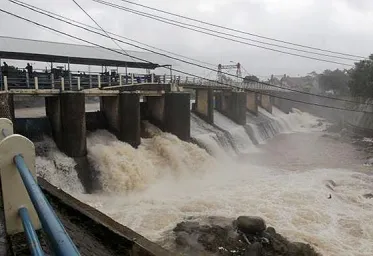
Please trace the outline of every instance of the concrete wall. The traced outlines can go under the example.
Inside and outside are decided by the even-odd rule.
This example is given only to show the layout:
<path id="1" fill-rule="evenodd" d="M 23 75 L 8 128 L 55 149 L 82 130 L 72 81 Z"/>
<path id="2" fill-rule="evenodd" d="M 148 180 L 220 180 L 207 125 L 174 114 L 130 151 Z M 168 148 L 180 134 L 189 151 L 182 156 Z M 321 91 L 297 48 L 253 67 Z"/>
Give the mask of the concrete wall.
<path id="1" fill-rule="evenodd" d="M 272 113 L 272 103 L 271 96 L 263 94 L 261 96 L 261 107 L 262 107 L 267 111 L 270 113 Z"/>
<path id="2" fill-rule="evenodd" d="M 73 157 L 79 157 L 86 156 L 87 151 L 86 142 L 86 131 L 85 108 L 85 94 L 81 92 L 65 92 L 60 95 L 61 105 L 61 116 L 62 138 L 63 150 L 68 156 Z"/>
<path id="3" fill-rule="evenodd" d="M 217 100 L 216 103 L 216 109 L 220 112 L 228 117 L 238 124 L 243 125 L 247 124 L 246 123 L 246 118 L 247 100 L 247 96 L 245 92 L 237 92 L 231 91 L 233 92 L 224 92 L 216 93 L 215 96 Z"/>
<path id="4" fill-rule="evenodd" d="M 46 97 L 45 100 L 46 114 L 49 120 L 51 128 L 52 128 L 52 135 L 54 140 L 56 144 L 59 148 L 63 148 L 62 143 L 62 136 L 61 115 L 61 108 L 60 97 L 56 96 L 52 96 L 54 97 Z"/>
<path id="5" fill-rule="evenodd" d="M 141 121 L 140 110 L 140 95 L 137 93 L 130 93 L 122 92 L 119 96 L 119 132 L 117 136 L 119 140 L 129 143 L 131 146 L 136 147 L 140 145 L 141 141 L 140 134 L 141 136 L 141 129 L 140 125 Z"/>
<path id="6" fill-rule="evenodd" d="M 196 92 L 196 99 L 195 106 L 193 109 L 196 114 L 203 119 L 209 123 L 213 123 L 213 108 L 214 110 L 213 101 L 213 89 L 211 88 L 209 89 L 197 89 Z"/>
<path id="7" fill-rule="evenodd" d="M 247 99 L 246 106 L 248 111 L 255 115 L 258 115 L 258 110 L 257 97 L 257 93 L 253 92 L 247 92 L 246 95 L 247 95 Z"/>
<path id="8" fill-rule="evenodd" d="M 169 132 L 175 135 L 180 139 L 186 141 L 190 140 L 190 93 L 172 92 L 174 93 L 166 93 L 165 96 L 164 121 L 164 131 Z"/>
<path id="9" fill-rule="evenodd" d="M 119 132 L 119 110 L 118 112 L 119 106 L 119 96 L 106 96 L 100 98 L 100 110 L 104 115 L 106 119 L 110 131 L 111 131 L 115 134 Z"/>
<path id="10" fill-rule="evenodd" d="M 164 119 L 165 98 L 164 96 L 163 96 L 159 97 L 146 97 L 148 109 L 148 113 L 150 116 L 152 120 L 156 125 L 160 125 L 163 123 Z"/>
<path id="11" fill-rule="evenodd" d="M 273 106 L 277 107 L 278 108 L 282 111 L 286 113 L 289 113 L 294 105 L 291 101 L 284 99 L 289 97 L 288 93 L 282 92 L 273 92 L 270 94 L 274 95 L 273 100 Z"/>

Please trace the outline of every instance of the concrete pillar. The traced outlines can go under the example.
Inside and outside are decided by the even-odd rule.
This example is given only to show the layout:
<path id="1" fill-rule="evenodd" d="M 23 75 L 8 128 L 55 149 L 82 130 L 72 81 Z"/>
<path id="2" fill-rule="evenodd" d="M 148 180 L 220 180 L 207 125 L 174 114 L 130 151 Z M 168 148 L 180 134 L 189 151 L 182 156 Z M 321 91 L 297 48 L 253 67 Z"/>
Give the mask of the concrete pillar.
<path id="1" fill-rule="evenodd" d="M 282 92 L 275 92 L 271 94 L 274 94 L 275 96 L 273 99 L 273 105 L 280 109 L 282 111 L 288 114 L 289 113 L 291 112 L 293 105 L 294 107 L 294 102 L 290 101 L 291 100 L 286 100 L 286 98 L 290 98 L 290 96 L 288 93 Z"/>
<path id="2" fill-rule="evenodd" d="M 214 93 L 215 109 L 218 110 L 220 112 L 222 112 L 222 107 L 223 93 L 221 92 L 216 92 Z"/>
<path id="3" fill-rule="evenodd" d="M 103 114 L 104 115 L 107 122 L 108 128 L 108 130 L 116 135 L 118 134 L 119 130 L 119 93 L 118 95 L 101 97 L 100 100 L 100 109 Z"/>
<path id="4" fill-rule="evenodd" d="M 119 94 L 119 132 L 117 136 L 119 140 L 129 143 L 131 146 L 136 147 L 140 145 L 141 141 L 140 142 L 141 129 L 140 122 L 141 124 L 140 107 L 140 95 L 137 93 L 132 93 L 124 92 Z"/>
<path id="5" fill-rule="evenodd" d="M 251 113 L 255 115 L 258 115 L 258 110 L 257 97 L 257 93 L 255 92 L 248 92 L 246 93 L 247 97 L 247 101 L 246 104 L 247 110 Z"/>
<path id="6" fill-rule="evenodd" d="M 247 97 L 245 92 L 232 92 L 228 107 L 230 109 L 228 110 L 230 113 L 231 119 L 240 125 L 245 125 L 246 123 L 246 115 L 247 101 Z"/>
<path id="7" fill-rule="evenodd" d="M 148 111 L 149 121 L 161 128 L 163 131 L 164 127 L 164 118 L 165 100 L 165 96 L 157 97 L 149 97 L 151 96 L 147 97 L 147 103 Z"/>
<path id="8" fill-rule="evenodd" d="M 61 116 L 62 138 L 62 146 L 64 153 L 71 157 L 80 157 L 85 156 L 87 152 L 86 139 L 86 131 L 85 108 L 85 94 L 82 92 L 63 92 L 60 99 L 61 101 L 60 107 L 61 109 Z"/>
<path id="9" fill-rule="evenodd" d="M 235 92 L 231 91 L 233 92 L 223 92 L 215 94 L 216 104 L 216 109 L 223 114 L 238 124 L 243 125 L 247 124 L 246 123 L 246 118 L 247 100 L 247 96 L 245 92 Z"/>
<path id="10" fill-rule="evenodd" d="M 14 113 L 14 105 L 13 94 L 6 92 L 1 92 L 0 95 L 0 118 L 7 118 L 13 121 L 15 116 Z"/>
<path id="11" fill-rule="evenodd" d="M 272 101 L 271 96 L 263 94 L 262 93 L 260 103 L 261 107 L 263 107 L 267 112 L 272 113 Z"/>
<path id="12" fill-rule="evenodd" d="M 180 93 L 173 92 L 175 93 L 165 93 L 164 110 L 164 130 L 171 133 L 175 135 L 181 140 L 190 141 L 190 93 Z"/>
<path id="13" fill-rule="evenodd" d="M 60 97 L 58 96 L 55 96 L 51 97 L 46 97 L 45 100 L 46 114 L 49 120 L 52 130 L 52 135 L 56 144 L 59 148 L 63 148 L 62 143 L 62 135 L 61 116 L 61 112 Z"/>
<path id="14" fill-rule="evenodd" d="M 195 113 L 207 122 L 212 124 L 213 123 L 213 119 L 214 101 L 213 97 L 214 97 L 212 88 L 207 88 L 209 89 L 197 89 L 196 92 L 196 100 L 194 109 L 193 109 Z"/>

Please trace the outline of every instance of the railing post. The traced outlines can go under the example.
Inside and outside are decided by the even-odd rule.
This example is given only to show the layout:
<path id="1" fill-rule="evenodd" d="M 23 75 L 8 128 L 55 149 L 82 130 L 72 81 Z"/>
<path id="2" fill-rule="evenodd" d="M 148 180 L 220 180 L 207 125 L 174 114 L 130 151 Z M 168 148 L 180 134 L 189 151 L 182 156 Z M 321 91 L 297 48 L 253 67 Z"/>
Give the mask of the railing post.
<path id="1" fill-rule="evenodd" d="M 8 91 L 8 81 L 7 76 L 4 76 L 4 91 Z"/>
<path id="2" fill-rule="evenodd" d="M 81 89 L 80 77 L 77 77 L 77 83 L 78 91 L 82 90 Z"/>
<path id="3" fill-rule="evenodd" d="M 22 224 L 20 220 L 18 211 L 21 206 L 27 208 L 30 214 L 30 218 L 34 227 L 38 229 L 42 228 L 40 222 L 20 175 L 18 175 L 18 171 L 16 166 L 14 163 L 14 157 L 21 153 L 30 171 L 30 175 L 36 180 L 35 162 L 35 148 L 33 143 L 23 136 L 15 134 L 8 136 L 0 142 L 0 172 L 2 181 L 7 181 L 2 183 L 2 191 L 6 228 L 7 233 L 11 235 L 19 233 L 24 231 Z"/>
<path id="4" fill-rule="evenodd" d="M 98 88 L 101 89 L 101 81 L 100 74 L 97 75 L 98 79 Z"/>
<path id="5" fill-rule="evenodd" d="M 26 73 L 26 80 L 27 88 L 30 88 L 29 73 Z"/>
<path id="6" fill-rule="evenodd" d="M 55 83 L 54 79 L 54 75 L 52 72 L 51 77 L 51 85 L 52 89 L 55 89 Z"/>
<path id="7" fill-rule="evenodd" d="M 35 89 L 38 90 L 39 89 L 38 84 L 38 77 L 35 76 L 34 79 Z"/>
<path id="8" fill-rule="evenodd" d="M 166 84 L 166 74 L 164 74 L 163 77 L 164 84 Z"/>
<path id="9" fill-rule="evenodd" d="M 92 86 L 92 76 L 90 73 L 89 78 L 89 87 L 91 90 Z"/>
<path id="10" fill-rule="evenodd" d="M 131 83 L 133 86 L 134 82 L 134 75 L 135 74 L 131 73 Z"/>
<path id="11" fill-rule="evenodd" d="M 151 83 L 154 83 L 154 74 L 152 72 L 151 77 Z"/>
<path id="12" fill-rule="evenodd" d="M 122 74 L 119 74 L 119 85 L 122 86 Z"/>
<path id="13" fill-rule="evenodd" d="M 64 81 L 64 77 L 61 77 L 61 91 L 64 91 L 65 90 Z"/>

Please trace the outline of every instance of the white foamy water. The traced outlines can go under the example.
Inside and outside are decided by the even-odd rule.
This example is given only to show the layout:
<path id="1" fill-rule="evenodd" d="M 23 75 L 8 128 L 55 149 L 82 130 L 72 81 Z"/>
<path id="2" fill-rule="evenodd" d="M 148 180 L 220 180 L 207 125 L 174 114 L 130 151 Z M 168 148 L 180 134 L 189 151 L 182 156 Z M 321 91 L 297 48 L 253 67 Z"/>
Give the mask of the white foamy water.
<path id="1" fill-rule="evenodd" d="M 302 143 L 286 144 L 292 134 L 280 136 L 261 146 L 261 159 L 277 159 L 281 164 L 281 169 L 272 164 L 268 165 L 253 164 L 253 158 L 258 158 L 258 153 L 247 153 L 242 162 L 218 156 L 225 152 L 217 135 L 203 125 L 198 124 L 198 129 L 192 130 L 192 137 L 206 136 L 199 141 L 207 142 L 209 148 L 217 148 L 214 158 L 195 145 L 181 141 L 172 135 L 150 128 L 154 137 L 150 139 L 143 139 L 141 146 L 135 150 L 127 144 L 119 141 L 107 131 L 97 131 L 88 138 L 89 159 L 101 173 L 100 180 L 104 186 L 104 192 L 90 195 L 75 192 L 74 196 L 98 209 L 109 216 L 154 241 L 161 241 L 177 223 L 190 216 L 209 216 L 214 215 L 235 218 L 240 215 L 256 215 L 261 216 L 280 233 L 292 240 L 310 243 L 325 255 L 367 256 L 373 254 L 373 226 L 371 222 L 373 215 L 373 201 L 362 196 L 373 191 L 373 175 L 369 175 L 369 167 L 344 166 L 345 158 L 339 166 L 336 158 L 332 164 L 338 166 L 334 169 L 325 167 L 325 159 L 330 156 L 323 153 L 309 156 L 303 153 L 300 159 L 307 159 L 312 165 L 297 163 L 287 159 L 281 152 L 289 152 L 296 161 L 299 150 L 305 147 Z M 301 137 L 313 135 L 312 144 L 306 146 L 316 152 L 335 151 L 339 150 L 352 151 L 353 147 L 346 147 L 339 142 L 321 137 L 310 132 L 323 130 L 324 123 L 319 124 L 318 118 L 296 110 L 289 115 L 274 110 L 274 115 L 267 114 L 268 119 L 277 120 L 280 127 L 276 132 L 283 133 L 302 132 Z M 220 120 L 223 129 L 234 130 L 238 125 Z M 51 183 L 60 182 L 60 186 L 65 187 L 73 180 L 67 179 L 63 180 L 50 178 Z M 243 148 L 252 147 L 252 141 L 246 141 L 235 139 L 234 143 L 242 143 Z M 279 148 L 277 155 L 266 148 Z M 352 154 L 341 154 L 342 158 L 352 157 Z M 335 152 L 332 157 L 339 157 Z"/>
<path id="2" fill-rule="evenodd" d="M 372 177 L 364 174 L 341 170 L 320 169 L 305 171 L 297 173 L 286 173 L 254 166 L 239 166 L 226 166 L 221 170 L 211 170 L 203 176 L 187 179 L 163 179 L 150 187 L 143 193 L 135 193 L 127 195 L 94 196 L 82 195 L 81 199 L 94 206 L 120 222 L 139 232 L 154 241 L 161 240 L 164 234 L 178 223 L 189 216 L 208 216 L 215 215 L 235 218 L 240 215 L 256 215 L 263 216 L 269 225 L 273 225 L 278 231 L 293 240 L 307 242 L 315 246 L 325 255 L 372 255 L 373 248 L 371 244 L 373 233 L 373 227 L 370 223 L 373 216 L 373 202 L 363 198 L 362 194 L 372 190 Z M 332 180 L 337 184 L 333 191 L 326 187 L 328 180 Z M 332 199 L 327 198 L 332 193 Z"/>
<path id="3" fill-rule="evenodd" d="M 198 141 L 198 143 L 208 151 L 212 155 L 217 158 L 225 158 L 231 156 L 235 156 L 236 154 L 232 145 L 229 139 L 223 131 L 219 130 L 211 125 L 207 123 L 192 113 L 191 116 L 191 137 Z"/>
<path id="4" fill-rule="evenodd" d="M 43 178 L 52 184 L 61 189 L 69 193 L 75 194 L 78 193 L 83 193 L 84 189 L 78 177 L 77 173 L 75 169 L 76 163 L 74 160 L 58 150 L 57 146 L 51 138 L 46 137 L 43 142 L 36 143 L 36 147 L 40 150 L 44 152 L 43 156 L 36 156 L 36 167 L 37 175 Z"/>
<path id="5" fill-rule="evenodd" d="M 256 151 L 256 149 L 253 143 L 250 138 L 246 132 L 244 127 L 235 123 L 235 122 L 231 120 L 222 114 L 215 110 L 214 113 L 214 122 L 217 126 L 226 131 L 229 133 L 235 146 L 238 153 L 242 154 L 250 152 Z"/>
<path id="6" fill-rule="evenodd" d="M 100 175 L 99 179 L 103 187 L 103 190 L 107 192 L 130 192 L 136 190 L 141 190 L 156 182 L 161 178 L 170 178 L 187 177 L 191 175 L 198 175 L 215 165 L 214 159 L 204 150 L 193 144 L 182 141 L 172 134 L 165 133 L 161 133 L 149 139 L 142 139 L 141 144 L 137 149 L 133 148 L 129 144 L 118 141 L 113 135 L 106 131 L 98 131 L 88 136 L 88 158 L 95 168 L 99 171 Z"/>
<path id="7" fill-rule="evenodd" d="M 323 120 L 307 113 L 302 112 L 294 108 L 290 114 L 286 114 L 277 108 L 273 106 L 272 114 L 268 113 L 265 109 L 259 107 L 258 111 L 260 116 L 254 118 L 250 115 L 248 115 L 248 121 L 247 125 L 252 134 L 251 134 L 258 143 L 261 144 L 265 143 L 267 139 L 273 138 L 276 135 L 282 133 L 300 132 L 304 132 L 321 131 L 325 129 L 328 124 Z M 260 118 L 260 121 L 255 120 Z"/>

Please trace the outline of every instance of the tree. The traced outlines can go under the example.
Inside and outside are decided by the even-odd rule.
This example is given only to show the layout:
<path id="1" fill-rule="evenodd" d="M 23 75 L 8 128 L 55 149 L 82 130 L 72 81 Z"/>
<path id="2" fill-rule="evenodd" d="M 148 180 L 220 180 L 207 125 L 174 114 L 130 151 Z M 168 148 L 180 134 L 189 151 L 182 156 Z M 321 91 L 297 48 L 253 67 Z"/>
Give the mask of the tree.
<path id="1" fill-rule="evenodd" d="M 349 85 L 350 90 L 352 95 L 354 96 L 373 97 L 373 54 L 369 56 L 369 59 L 363 60 L 357 63 L 355 63 L 355 67 L 350 71 L 350 75 L 351 79 Z"/>
<path id="2" fill-rule="evenodd" d="M 322 74 L 319 75 L 319 82 L 320 88 L 324 91 L 331 91 L 336 94 L 339 95 L 345 95 L 349 94 L 349 87 L 348 87 L 350 79 L 349 75 L 347 70 L 341 70 L 337 69 L 333 71 L 329 70 L 325 70 Z"/>
<path id="3" fill-rule="evenodd" d="M 248 83 L 259 82 L 259 78 L 254 75 L 249 75 L 251 76 L 246 76 L 243 80 L 244 83 Z"/>

